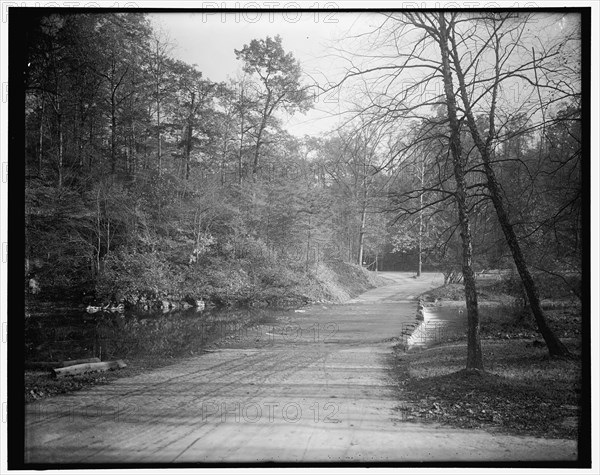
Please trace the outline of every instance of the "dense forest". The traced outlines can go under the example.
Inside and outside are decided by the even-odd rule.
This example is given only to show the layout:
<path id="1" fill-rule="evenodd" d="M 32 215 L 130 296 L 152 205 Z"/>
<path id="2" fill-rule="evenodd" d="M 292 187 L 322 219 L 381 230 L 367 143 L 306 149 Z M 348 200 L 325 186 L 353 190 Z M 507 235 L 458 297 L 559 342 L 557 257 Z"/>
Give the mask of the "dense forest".
<path id="1" fill-rule="evenodd" d="M 581 298 L 584 209 L 582 198 L 582 124 L 580 24 L 572 17 L 547 38 L 540 37 L 530 14 L 380 14 L 379 25 L 362 38 L 365 50 L 342 50 L 348 65 L 346 74 L 328 86 L 353 93 L 340 127 L 319 136 L 296 137 L 282 127 L 282 114 L 302 113 L 314 106 L 314 90 L 296 57 L 285 49 L 285 37 L 257 38 L 233 51 L 242 71 L 228 82 L 214 83 L 196 67 L 171 57 L 170 47 L 142 13 L 89 13 L 30 16 L 22 62 L 25 94 L 25 254 L 26 288 L 35 295 L 133 304 L 204 299 L 217 304 L 310 300 L 319 294 L 319 279 L 355 264 L 372 270 L 388 268 L 397 255 L 419 276 L 424 269 L 442 271 L 448 281 L 464 281 L 471 318 L 476 300 L 475 273 L 491 269 L 507 270 L 521 283 L 534 312 L 539 283 L 548 275 Z M 541 21 L 557 25 L 551 14 Z"/>
<path id="2" fill-rule="evenodd" d="M 156 35 L 145 15 L 128 13 L 92 14 L 56 15 L 36 17 L 27 37 L 26 78 L 26 271 L 37 283 L 33 290 L 40 295 L 94 295 L 98 301 L 150 302 L 167 299 L 207 299 L 216 303 L 246 303 L 260 299 L 300 297 L 293 290 L 311 286 L 311 274 L 321 262 L 355 262 L 357 257 L 361 171 L 355 166 L 356 156 L 339 161 L 336 149 L 317 138 L 297 139 L 281 128 L 278 111 L 303 111 L 311 106 L 311 97 L 303 85 L 301 67 L 291 54 L 284 51 L 281 37 L 256 40 L 233 51 L 243 66 L 243 75 L 229 83 L 213 83 L 194 67 L 168 56 L 169 46 Z"/>

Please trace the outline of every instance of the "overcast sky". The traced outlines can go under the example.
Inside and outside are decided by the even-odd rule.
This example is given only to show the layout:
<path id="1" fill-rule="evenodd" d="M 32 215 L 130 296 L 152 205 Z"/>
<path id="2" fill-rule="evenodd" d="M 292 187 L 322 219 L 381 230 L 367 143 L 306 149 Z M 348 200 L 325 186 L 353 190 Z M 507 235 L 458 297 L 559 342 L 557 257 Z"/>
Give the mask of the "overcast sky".
<path id="1" fill-rule="evenodd" d="M 154 14 L 149 15 L 155 29 L 163 34 L 173 45 L 171 55 L 190 64 L 196 64 L 205 77 L 216 82 L 234 78 L 241 72 L 242 63 L 236 59 L 234 49 L 241 49 L 252 40 L 281 35 L 285 52 L 291 52 L 301 64 L 305 75 L 305 83 L 326 87 L 329 82 L 339 80 L 348 64 L 337 55 L 334 48 L 341 47 L 350 53 L 360 49 L 370 57 L 372 49 L 365 50 L 365 39 L 354 40 L 350 37 L 371 31 L 382 23 L 383 17 L 376 13 L 352 13 L 335 11 L 303 12 L 275 12 L 264 10 L 259 12 L 211 13 L 204 12 L 192 13 L 183 12 Z M 314 108 L 305 114 L 297 113 L 292 117 L 280 115 L 286 129 L 296 136 L 315 135 L 332 130 L 340 121 L 339 112 L 348 109 L 344 106 L 343 97 L 329 93 L 315 97 Z M 528 24 L 526 36 L 533 33 L 537 48 L 558 35 L 569 22 L 577 20 L 577 15 L 572 15 L 569 19 L 560 14 L 539 14 Z M 405 82 L 411 80 L 412 71 L 407 71 L 403 76 Z"/>
<path id="2" fill-rule="evenodd" d="M 348 36 L 350 30 L 355 34 L 368 29 L 370 25 L 378 24 L 381 20 L 378 14 L 353 14 L 337 12 L 288 12 L 287 14 L 264 11 L 260 12 L 226 13 L 179 13 L 149 14 L 150 19 L 157 30 L 162 30 L 174 45 L 171 55 L 190 64 L 196 64 L 205 77 L 216 82 L 235 77 L 241 70 L 241 61 L 236 60 L 234 49 L 241 49 L 252 40 L 278 35 L 282 37 L 284 50 L 292 53 L 300 62 L 305 73 L 310 78 L 305 81 L 309 83 L 316 82 L 322 86 L 340 75 L 342 63 L 334 57 L 328 47 L 339 45 L 340 41 Z M 284 122 L 293 135 L 316 134 L 333 128 L 339 120 L 331 114 L 338 111 L 337 97 L 330 95 L 316 98 L 313 110 L 305 114 L 298 113 L 291 118 L 285 117 Z"/>

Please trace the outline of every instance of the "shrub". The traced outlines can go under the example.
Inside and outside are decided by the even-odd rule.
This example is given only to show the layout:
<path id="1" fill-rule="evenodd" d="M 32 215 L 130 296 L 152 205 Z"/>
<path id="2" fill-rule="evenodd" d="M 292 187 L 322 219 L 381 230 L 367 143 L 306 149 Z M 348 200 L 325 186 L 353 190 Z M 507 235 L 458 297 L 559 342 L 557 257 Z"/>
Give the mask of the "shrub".
<path id="1" fill-rule="evenodd" d="M 104 262 L 104 268 L 97 281 L 96 288 L 96 296 L 103 301 L 109 300 L 118 301 L 124 300 L 131 303 L 136 303 L 141 296 L 151 299 L 159 299 L 172 293 L 174 281 L 173 276 L 168 267 L 162 262 L 157 253 L 153 252 L 143 253 L 133 250 L 123 248 L 108 256 Z"/>

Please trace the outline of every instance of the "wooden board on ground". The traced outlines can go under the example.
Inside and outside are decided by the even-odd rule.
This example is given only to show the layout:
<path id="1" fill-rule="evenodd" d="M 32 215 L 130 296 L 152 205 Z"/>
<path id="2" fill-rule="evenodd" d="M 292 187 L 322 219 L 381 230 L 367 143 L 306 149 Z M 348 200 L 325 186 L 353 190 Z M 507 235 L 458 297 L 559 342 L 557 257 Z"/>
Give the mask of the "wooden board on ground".
<path id="1" fill-rule="evenodd" d="M 57 361 L 51 361 L 25 362 L 25 369 L 48 369 L 61 368 L 80 364 L 89 363 L 99 363 L 100 359 L 96 357 L 92 358 L 88 358 L 72 360 L 59 362 Z"/>
<path id="2" fill-rule="evenodd" d="M 54 373 L 57 378 L 66 376 L 83 374 L 91 372 L 102 372 L 110 370 L 123 368 L 127 366 L 122 360 L 116 360 L 116 361 L 89 363 L 80 364 L 61 368 L 54 368 Z"/>

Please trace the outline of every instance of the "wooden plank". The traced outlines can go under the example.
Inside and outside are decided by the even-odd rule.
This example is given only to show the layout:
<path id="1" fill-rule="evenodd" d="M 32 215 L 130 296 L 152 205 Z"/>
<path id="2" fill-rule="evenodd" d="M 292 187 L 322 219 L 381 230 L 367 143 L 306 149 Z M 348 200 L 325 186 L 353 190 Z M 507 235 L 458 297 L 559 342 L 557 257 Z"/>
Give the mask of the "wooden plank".
<path id="1" fill-rule="evenodd" d="M 114 361 L 93 363 L 87 363 L 70 366 L 62 368 L 54 368 L 54 373 L 57 378 L 66 376 L 83 374 L 91 372 L 102 372 L 110 370 L 123 368 L 127 366 L 122 360 L 118 360 Z"/>
<path id="2" fill-rule="evenodd" d="M 99 358 L 95 357 L 93 358 L 88 358 L 78 359 L 74 360 L 62 361 L 58 367 L 66 367 L 80 364 L 89 363 L 98 363 L 102 361 Z"/>
<path id="3" fill-rule="evenodd" d="M 72 360 L 59 362 L 57 361 L 49 361 L 27 362 L 25 364 L 25 369 L 51 369 L 71 366 L 79 364 L 88 363 L 96 363 L 100 362 L 100 359 L 95 357 L 96 358 L 88 358 Z"/>

